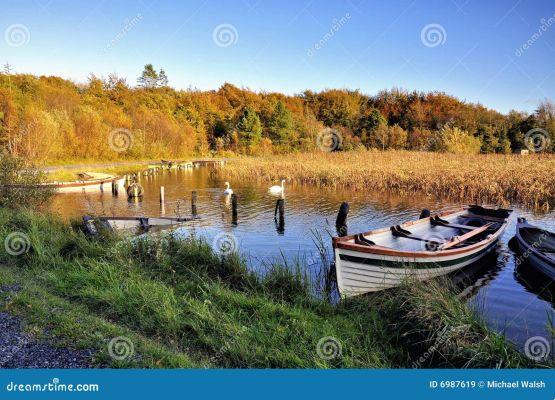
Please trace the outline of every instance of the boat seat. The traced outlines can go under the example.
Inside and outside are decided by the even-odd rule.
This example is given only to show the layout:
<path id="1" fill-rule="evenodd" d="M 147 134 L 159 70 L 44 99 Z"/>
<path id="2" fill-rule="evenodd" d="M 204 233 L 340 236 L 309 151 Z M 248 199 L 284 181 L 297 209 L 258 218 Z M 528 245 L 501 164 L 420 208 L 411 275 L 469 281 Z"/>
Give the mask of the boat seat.
<path id="1" fill-rule="evenodd" d="M 473 237 L 485 231 L 490 228 L 493 224 L 491 222 L 481 227 L 476 228 L 473 230 L 463 235 L 459 236 L 455 236 L 449 241 L 443 244 L 439 248 L 439 250 L 445 250 L 458 245 L 463 242 L 464 242 Z"/>
<path id="2" fill-rule="evenodd" d="M 441 243 L 433 240 L 432 240 L 415 236 L 409 231 L 402 228 L 398 225 L 390 227 L 393 236 L 397 237 L 401 237 L 409 239 L 421 241 L 425 242 L 435 248 L 436 247 L 442 244 Z"/>
<path id="3" fill-rule="evenodd" d="M 448 221 L 442 219 L 437 215 L 430 219 L 430 223 L 434 226 L 441 226 L 459 229 L 468 230 L 473 230 L 477 228 L 476 226 L 466 225 L 451 223 Z"/>

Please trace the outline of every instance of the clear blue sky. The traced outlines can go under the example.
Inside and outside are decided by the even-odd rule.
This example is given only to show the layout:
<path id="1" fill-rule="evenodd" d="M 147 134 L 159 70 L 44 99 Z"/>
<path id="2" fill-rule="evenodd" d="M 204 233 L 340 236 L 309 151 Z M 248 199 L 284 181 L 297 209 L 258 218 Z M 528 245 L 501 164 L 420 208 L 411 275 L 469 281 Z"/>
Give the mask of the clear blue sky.
<path id="1" fill-rule="evenodd" d="M 0 62 L 12 64 L 16 72 L 62 76 L 82 83 L 91 72 L 103 76 L 113 71 L 127 78 L 128 83 L 135 84 L 144 64 L 151 63 L 166 70 L 172 86 L 178 88 L 216 89 L 225 82 L 257 90 L 299 93 L 306 89 L 349 88 L 372 94 L 383 88 L 400 87 L 411 90 L 441 90 L 467 101 L 477 102 L 504 112 L 513 109 L 532 111 L 541 99 L 555 97 L 555 1 L 496 0 L 378 1 L 363 0 L 331 1 L 284 0 L 188 1 L 112 1 L 2 0 L 0 16 Z M 439 42 L 421 40 L 422 29 L 431 24 L 438 24 Z M 214 40 L 214 29 L 223 24 L 232 25 L 223 29 L 221 41 Z M 530 39 L 534 42 L 519 56 L 515 53 Z M 531 37 L 541 29 L 542 17 L 548 25 L 538 38 Z M 335 18 L 341 26 L 331 34 Z"/>

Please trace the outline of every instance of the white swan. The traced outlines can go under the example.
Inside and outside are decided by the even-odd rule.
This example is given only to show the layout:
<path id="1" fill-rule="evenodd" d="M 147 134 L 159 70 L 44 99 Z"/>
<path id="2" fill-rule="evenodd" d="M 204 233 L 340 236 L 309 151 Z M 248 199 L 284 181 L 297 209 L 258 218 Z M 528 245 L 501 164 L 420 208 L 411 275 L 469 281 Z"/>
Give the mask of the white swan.
<path id="1" fill-rule="evenodd" d="M 230 187 L 230 186 L 229 182 L 225 182 L 226 188 L 223 193 L 225 194 L 223 195 L 229 195 L 233 194 L 233 190 Z"/>
<path id="2" fill-rule="evenodd" d="M 282 180 L 281 181 L 281 186 L 276 185 L 269 188 L 269 191 L 273 194 L 283 194 L 284 192 L 284 187 L 285 179 L 284 179 Z"/>

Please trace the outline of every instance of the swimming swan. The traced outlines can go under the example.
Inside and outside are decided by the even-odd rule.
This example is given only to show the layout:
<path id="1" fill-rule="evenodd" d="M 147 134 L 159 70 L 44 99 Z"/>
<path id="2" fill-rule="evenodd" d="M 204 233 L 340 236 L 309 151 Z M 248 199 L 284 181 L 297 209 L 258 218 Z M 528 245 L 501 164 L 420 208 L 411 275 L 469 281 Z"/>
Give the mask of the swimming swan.
<path id="1" fill-rule="evenodd" d="M 223 193 L 225 194 L 223 195 L 229 195 L 233 194 L 233 190 L 230 187 L 230 186 L 229 182 L 225 182 L 226 188 Z"/>
<path id="2" fill-rule="evenodd" d="M 269 188 L 269 191 L 274 194 L 283 194 L 284 192 L 284 187 L 285 179 L 284 179 L 282 180 L 281 181 L 281 186 L 276 185 Z"/>

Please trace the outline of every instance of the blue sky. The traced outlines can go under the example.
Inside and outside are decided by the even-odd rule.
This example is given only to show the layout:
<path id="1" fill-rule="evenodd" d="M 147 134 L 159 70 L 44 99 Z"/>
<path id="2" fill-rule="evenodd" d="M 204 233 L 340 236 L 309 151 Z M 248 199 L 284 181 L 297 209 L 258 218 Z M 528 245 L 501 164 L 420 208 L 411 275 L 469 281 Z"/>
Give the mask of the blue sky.
<path id="1" fill-rule="evenodd" d="M 178 88 L 216 89 L 225 82 L 257 90 L 299 93 L 306 89 L 351 88 L 373 95 L 380 89 L 396 87 L 421 91 L 441 90 L 470 102 L 478 102 L 503 112 L 513 109 L 532 111 L 540 100 L 555 97 L 555 1 L 494 0 L 394 1 L 347 0 L 281 1 L 245 0 L 227 1 L 69 1 L 43 0 L 25 1 L 3 0 L 0 15 L 0 63 L 10 62 L 16 72 L 61 76 L 82 83 L 92 71 L 99 76 L 114 72 L 127 78 L 128 83 L 135 84 L 144 64 L 151 63 L 166 70 L 172 86 Z M 521 48 L 529 39 L 531 43 L 526 50 Z"/>

